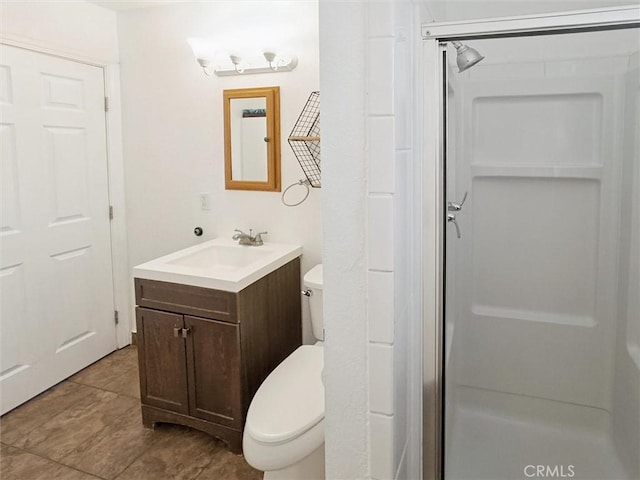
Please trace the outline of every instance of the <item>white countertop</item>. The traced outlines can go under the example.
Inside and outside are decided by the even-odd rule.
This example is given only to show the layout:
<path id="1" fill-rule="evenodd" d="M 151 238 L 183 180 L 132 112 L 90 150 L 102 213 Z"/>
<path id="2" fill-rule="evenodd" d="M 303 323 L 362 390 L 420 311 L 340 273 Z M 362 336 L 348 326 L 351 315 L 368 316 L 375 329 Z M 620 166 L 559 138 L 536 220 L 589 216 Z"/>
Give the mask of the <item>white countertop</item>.
<path id="1" fill-rule="evenodd" d="M 238 292 L 302 254 L 302 246 L 267 242 L 260 246 L 242 246 L 230 239 L 218 238 L 152 260 L 133 267 L 133 277 L 202 287 L 234 292 Z"/>

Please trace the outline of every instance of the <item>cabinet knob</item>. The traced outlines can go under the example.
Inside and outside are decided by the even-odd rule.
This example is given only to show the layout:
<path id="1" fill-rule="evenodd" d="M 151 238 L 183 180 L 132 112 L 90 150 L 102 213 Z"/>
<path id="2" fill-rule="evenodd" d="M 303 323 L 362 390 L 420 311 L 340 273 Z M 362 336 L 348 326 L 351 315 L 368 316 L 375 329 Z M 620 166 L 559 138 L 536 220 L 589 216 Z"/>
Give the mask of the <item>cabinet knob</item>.
<path id="1" fill-rule="evenodd" d="M 174 327 L 173 330 L 174 337 L 179 337 L 182 329 L 179 327 Z"/>
<path id="2" fill-rule="evenodd" d="M 187 338 L 188 335 L 190 331 L 190 328 L 182 328 L 182 338 Z"/>

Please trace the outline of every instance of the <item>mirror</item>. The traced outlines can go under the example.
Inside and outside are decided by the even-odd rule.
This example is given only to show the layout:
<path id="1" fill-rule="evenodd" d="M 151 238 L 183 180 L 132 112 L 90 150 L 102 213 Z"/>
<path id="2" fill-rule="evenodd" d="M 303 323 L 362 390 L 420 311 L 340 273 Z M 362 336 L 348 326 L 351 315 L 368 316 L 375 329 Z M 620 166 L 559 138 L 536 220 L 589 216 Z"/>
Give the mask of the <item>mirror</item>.
<path id="1" fill-rule="evenodd" d="M 280 132 L 279 87 L 256 88 L 223 90 L 224 110 L 225 183 L 226 189 L 247 190 L 280 191 Z"/>

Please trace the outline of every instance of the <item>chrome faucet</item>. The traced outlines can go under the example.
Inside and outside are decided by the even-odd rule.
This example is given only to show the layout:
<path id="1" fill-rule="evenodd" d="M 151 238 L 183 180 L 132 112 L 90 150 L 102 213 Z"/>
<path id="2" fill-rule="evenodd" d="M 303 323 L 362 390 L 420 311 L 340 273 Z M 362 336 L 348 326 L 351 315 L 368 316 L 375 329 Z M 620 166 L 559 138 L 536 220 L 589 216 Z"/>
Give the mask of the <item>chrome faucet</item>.
<path id="1" fill-rule="evenodd" d="M 233 235 L 232 240 L 238 240 L 240 245 L 255 246 L 259 246 L 263 245 L 263 240 L 261 236 L 269 232 L 263 232 L 257 233 L 254 237 L 252 234 L 252 229 L 250 229 L 250 233 L 247 234 L 240 230 L 235 229 L 236 234 Z"/>

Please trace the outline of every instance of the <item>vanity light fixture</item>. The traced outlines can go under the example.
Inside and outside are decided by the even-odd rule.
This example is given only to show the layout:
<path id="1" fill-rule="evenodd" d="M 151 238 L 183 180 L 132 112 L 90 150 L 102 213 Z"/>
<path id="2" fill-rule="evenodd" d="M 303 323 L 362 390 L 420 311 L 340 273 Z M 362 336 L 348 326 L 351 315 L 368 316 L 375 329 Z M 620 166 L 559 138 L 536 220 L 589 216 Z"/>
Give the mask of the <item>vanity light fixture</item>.
<path id="1" fill-rule="evenodd" d="M 291 71 L 297 66 L 297 57 L 293 56 L 278 55 L 271 51 L 265 51 L 259 56 L 246 57 L 241 57 L 237 55 L 229 55 L 230 64 L 223 61 L 218 63 L 214 69 L 214 73 L 218 76 L 225 76 L 264 73 L 273 73 Z"/>
<path id="2" fill-rule="evenodd" d="M 265 59 L 268 63 L 269 64 L 269 68 L 274 71 L 278 69 L 278 65 L 277 62 L 275 66 L 274 67 L 273 63 L 276 57 L 275 53 L 270 51 L 266 51 L 262 53 Z"/>
<path id="3" fill-rule="evenodd" d="M 187 42 L 188 42 L 198 63 L 202 68 L 205 75 L 210 76 L 213 74 L 215 69 L 213 65 L 214 61 L 214 52 L 212 43 L 204 39 L 196 38 L 187 38 Z"/>
<path id="4" fill-rule="evenodd" d="M 203 71 L 205 75 L 210 76 L 213 74 L 214 70 L 211 64 L 211 61 L 206 59 L 200 58 L 196 59 L 200 65 L 203 69 Z"/>
<path id="5" fill-rule="evenodd" d="M 245 69 L 241 66 L 242 60 L 242 58 L 236 55 L 230 55 L 229 58 L 234 66 L 235 72 L 239 74 L 240 74 L 244 73 Z M 218 73 L 217 70 L 216 73 Z"/>
<path id="6" fill-rule="evenodd" d="M 218 76 L 226 76 L 259 73 L 271 73 L 291 71 L 297 66 L 298 61 L 296 56 L 292 55 L 280 55 L 271 50 L 267 50 L 258 55 L 247 57 L 241 56 L 237 54 L 221 55 L 215 53 L 212 42 L 205 39 L 195 38 L 189 38 L 187 41 L 191 47 L 198 63 L 202 68 L 205 74 L 209 76 L 215 73 Z"/>

